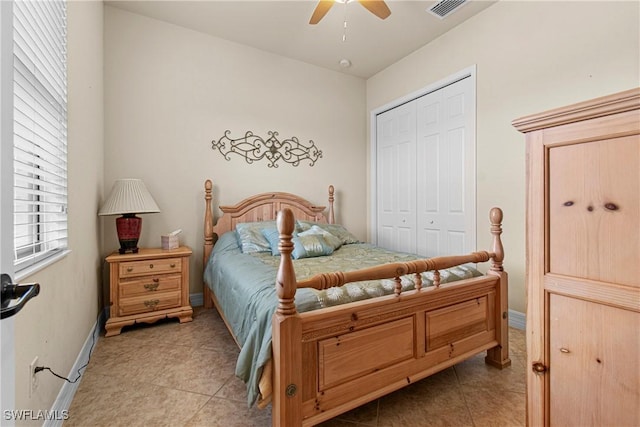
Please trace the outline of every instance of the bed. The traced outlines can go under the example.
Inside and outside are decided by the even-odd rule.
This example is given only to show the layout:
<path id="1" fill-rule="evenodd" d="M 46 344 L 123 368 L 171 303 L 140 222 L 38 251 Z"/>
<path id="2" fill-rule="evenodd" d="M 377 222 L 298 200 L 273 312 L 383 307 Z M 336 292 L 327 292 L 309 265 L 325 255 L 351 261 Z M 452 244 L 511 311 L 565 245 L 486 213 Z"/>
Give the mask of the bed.
<path id="1" fill-rule="evenodd" d="M 222 214 L 215 223 L 212 206 L 213 183 L 205 181 L 205 209 L 203 262 L 205 266 L 204 302 L 207 309 L 215 306 L 241 349 L 235 373 L 247 382 L 249 404 L 255 401 L 262 407 L 272 403 L 272 425 L 277 426 L 312 426 L 424 378 L 484 351 L 486 363 L 501 369 L 510 365 L 508 342 L 507 274 L 503 269 L 504 250 L 500 239 L 502 211 L 494 207 L 490 213 L 493 249 L 465 255 L 420 259 L 408 254 L 394 253 L 359 242 L 343 227 L 335 223 L 333 186 L 329 186 L 329 209 L 315 205 L 299 196 L 281 192 L 265 193 L 250 197 L 233 206 L 219 206 Z M 251 252 L 237 236 L 246 226 L 268 238 L 269 250 Z M 341 246 L 309 244 L 310 251 L 328 252 L 326 256 L 301 256 L 299 250 L 310 238 L 314 242 L 332 242 L 326 232 L 341 240 Z M 489 261 L 488 271 L 484 275 L 469 265 Z M 341 258 L 340 272 L 330 267 Z M 310 234 L 320 234 L 325 238 L 305 237 Z"/>

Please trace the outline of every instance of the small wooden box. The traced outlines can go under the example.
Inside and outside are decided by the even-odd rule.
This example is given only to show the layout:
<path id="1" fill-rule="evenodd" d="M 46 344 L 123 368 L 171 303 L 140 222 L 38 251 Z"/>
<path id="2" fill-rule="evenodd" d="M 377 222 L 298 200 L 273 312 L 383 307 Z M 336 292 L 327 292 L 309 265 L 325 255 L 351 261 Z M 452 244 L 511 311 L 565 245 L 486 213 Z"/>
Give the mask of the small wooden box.
<path id="1" fill-rule="evenodd" d="M 161 238 L 161 246 L 163 250 L 177 249 L 179 246 L 179 239 L 178 235 L 162 235 Z"/>

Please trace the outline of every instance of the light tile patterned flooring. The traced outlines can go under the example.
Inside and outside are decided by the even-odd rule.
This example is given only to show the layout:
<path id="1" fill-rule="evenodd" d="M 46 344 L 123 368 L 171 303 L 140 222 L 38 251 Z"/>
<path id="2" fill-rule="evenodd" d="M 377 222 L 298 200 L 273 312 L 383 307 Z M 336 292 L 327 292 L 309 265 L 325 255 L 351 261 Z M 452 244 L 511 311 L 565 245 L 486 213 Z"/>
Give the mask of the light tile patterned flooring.
<path id="1" fill-rule="evenodd" d="M 152 325 L 137 325 L 124 329 L 121 335 L 107 338 L 99 337 L 70 409 L 65 426 L 172 426 L 219 426 L 224 427 L 271 426 L 270 409 L 261 410 L 247 407 L 245 385 L 233 375 L 238 349 L 215 309 L 207 310 L 200 308 L 195 310 L 193 322 L 181 324 L 174 320 L 163 321 Z M 510 353 L 513 366 L 500 370 L 486 365 L 482 354 L 322 424 L 323 427 L 358 426 L 400 427 L 445 426 L 525 426 L 525 332 L 510 327 Z"/>

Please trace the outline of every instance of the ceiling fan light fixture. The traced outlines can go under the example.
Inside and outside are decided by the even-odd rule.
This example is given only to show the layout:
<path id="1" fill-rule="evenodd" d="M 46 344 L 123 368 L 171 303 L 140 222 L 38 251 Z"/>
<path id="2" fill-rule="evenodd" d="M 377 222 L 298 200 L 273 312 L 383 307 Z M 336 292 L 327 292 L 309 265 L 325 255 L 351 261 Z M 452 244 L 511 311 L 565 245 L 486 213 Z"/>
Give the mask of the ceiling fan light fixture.
<path id="1" fill-rule="evenodd" d="M 364 8 L 379 18 L 384 20 L 392 13 L 384 0 L 357 0 Z M 354 0 L 319 0 L 308 24 L 314 25 L 318 23 L 327 13 L 335 3 L 339 3 L 346 4 Z"/>

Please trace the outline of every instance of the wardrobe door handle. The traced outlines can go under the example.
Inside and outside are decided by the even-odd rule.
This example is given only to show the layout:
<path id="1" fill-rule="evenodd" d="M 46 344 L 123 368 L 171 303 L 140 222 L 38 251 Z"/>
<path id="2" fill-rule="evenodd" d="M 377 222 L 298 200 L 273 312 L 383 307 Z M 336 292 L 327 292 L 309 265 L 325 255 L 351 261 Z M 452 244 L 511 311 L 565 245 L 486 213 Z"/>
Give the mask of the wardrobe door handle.
<path id="1" fill-rule="evenodd" d="M 543 363 L 537 362 L 532 364 L 532 369 L 534 373 L 538 375 L 542 375 L 546 373 L 548 369 Z"/>

